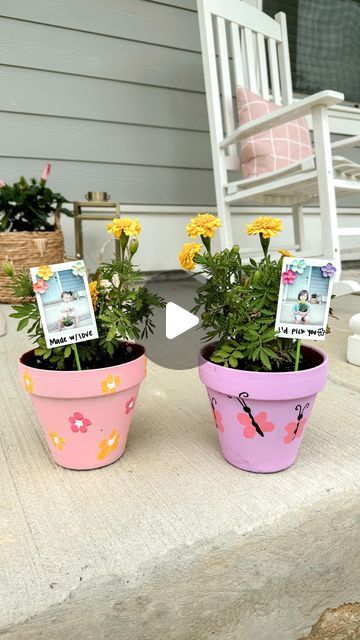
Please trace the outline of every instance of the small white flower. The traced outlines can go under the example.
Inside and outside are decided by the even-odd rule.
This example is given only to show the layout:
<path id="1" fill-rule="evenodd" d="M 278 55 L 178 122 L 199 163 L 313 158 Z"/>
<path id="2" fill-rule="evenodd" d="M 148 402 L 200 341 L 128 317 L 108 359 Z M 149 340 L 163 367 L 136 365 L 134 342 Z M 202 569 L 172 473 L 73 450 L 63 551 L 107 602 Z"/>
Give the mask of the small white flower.
<path id="1" fill-rule="evenodd" d="M 120 284 L 120 279 L 118 274 L 116 273 L 115 273 L 112 278 L 112 282 L 114 286 L 114 287 L 118 288 Z"/>
<path id="2" fill-rule="evenodd" d="M 104 288 L 106 290 L 110 290 L 112 288 L 112 284 L 109 280 L 105 279 L 103 279 L 99 281 L 100 287 Z"/>

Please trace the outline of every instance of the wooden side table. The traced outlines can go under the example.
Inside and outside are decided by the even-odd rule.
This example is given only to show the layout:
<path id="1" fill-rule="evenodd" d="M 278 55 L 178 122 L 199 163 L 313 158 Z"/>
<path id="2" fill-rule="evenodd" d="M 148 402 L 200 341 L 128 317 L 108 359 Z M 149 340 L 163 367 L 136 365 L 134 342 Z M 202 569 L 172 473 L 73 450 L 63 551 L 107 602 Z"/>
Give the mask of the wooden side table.
<path id="1" fill-rule="evenodd" d="M 76 259 L 83 259 L 84 257 L 83 235 L 82 222 L 85 220 L 94 220 L 98 221 L 107 220 L 111 221 L 115 217 L 120 217 L 120 203 L 103 200 L 88 200 L 86 201 L 77 201 L 73 202 L 74 208 L 75 246 Z M 115 209 L 115 213 L 107 213 L 101 214 L 94 212 L 82 213 L 87 209 Z M 115 250 L 117 255 L 118 249 L 118 243 L 115 243 Z"/>

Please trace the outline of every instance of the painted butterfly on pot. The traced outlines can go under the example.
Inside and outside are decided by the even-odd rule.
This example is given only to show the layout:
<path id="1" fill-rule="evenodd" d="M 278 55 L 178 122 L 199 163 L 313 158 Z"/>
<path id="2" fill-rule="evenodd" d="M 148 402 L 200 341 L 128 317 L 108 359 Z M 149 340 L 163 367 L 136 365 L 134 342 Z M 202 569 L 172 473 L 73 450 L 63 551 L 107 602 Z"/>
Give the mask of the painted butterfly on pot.
<path id="1" fill-rule="evenodd" d="M 217 404 L 217 400 L 214 397 L 210 398 L 209 397 L 211 404 L 214 418 L 216 427 L 219 431 L 223 433 L 224 432 L 224 428 L 222 420 L 222 416 L 220 412 L 221 411 L 216 410 L 215 408 Z"/>
<path id="2" fill-rule="evenodd" d="M 243 435 L 247 438 L 254 438 L 256 434 L 263 438 L 265 433 L 266 432 L 272 432 L 275 428 L 275 424 L 267 420 L 268 416 L 267 412 L 263 411 L 259 412 L 257 415 L 253 416 L 251 409 L 247 404 L 245 398 L 249 397 L 248 392 L 240 392 L 237 399 L 242 406 L 243 412 L 239 412 L 236 417 L 238 421 L 244 428 Z"/>
<path id="3" fill-rule="evenodd" d="M 300 404 L 295 406 L 295 411 L 298 411 L 298 415 L 296 421 L 289 422 L 285 427 L 285 431 L 287 432 L 283 440 L 286 445 L 294 441 L 296 437 L 301 438 L 308 416 L 304 416 L 304 411 L 311 405 L 307 402 L 302 408 Z"/>

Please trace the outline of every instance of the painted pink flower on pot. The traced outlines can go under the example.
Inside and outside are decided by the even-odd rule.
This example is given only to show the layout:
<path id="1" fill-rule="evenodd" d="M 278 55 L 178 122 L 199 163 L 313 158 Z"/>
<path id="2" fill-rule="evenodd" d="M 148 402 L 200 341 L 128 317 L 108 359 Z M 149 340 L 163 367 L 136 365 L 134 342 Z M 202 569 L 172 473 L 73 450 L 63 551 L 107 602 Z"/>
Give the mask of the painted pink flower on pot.
<path id="1" fill-rule="evenodd" d="M 306 403 L 303 409 L 301 405 L 297 405 L 295 409 L 298 413 L 297 419 L 287 424 L 285 427 L 286 434 L 283 440 L 286 445 L 294 441 L 296 437 L 301 438 L 307 421 L 309 417 L 303 415 L 304 410 L 309 407 L 309 403 Z"/>
<path id="2" fill-rule="evenodd" d="M 75 433 L 79 432 L 80 431 L 82 433 L 86 433 L 88 429 L 86 428 L 92 424 L 90 420 L 89 419 L 84 417 L 82 413 L 78 412 L 74 412 L 74 414 L 68 418 L 71 426 L 71 430 Z"/>
<path id="3" fill-rule="evenodd" d="M 129 400 L 126 402 L 125 407 L 125 413 L 128 415 L 133 409 L 135 405 L 136 399 L 136 397 L 135 396 L 131 396 Z"/>

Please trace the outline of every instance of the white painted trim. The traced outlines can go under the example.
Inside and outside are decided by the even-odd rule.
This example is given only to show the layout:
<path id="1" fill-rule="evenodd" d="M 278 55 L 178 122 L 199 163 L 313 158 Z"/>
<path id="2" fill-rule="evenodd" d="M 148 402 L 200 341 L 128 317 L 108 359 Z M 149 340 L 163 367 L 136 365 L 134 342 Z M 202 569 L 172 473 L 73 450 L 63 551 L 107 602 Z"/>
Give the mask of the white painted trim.
<path id="1" fill-rule="evenodd" d="M 120 203 L 121 214 L 133 214 L 141 215 L 145 214 L 176 215 L 185 215 L 183 214 L 195 215 L 198 213 L 208 213 L 217 214 L 217 206 L 202 206 L 196 205 L 192 206 L 170 205 L 148 205 L 124 204 Z M 249 214 L 258 215 L 264 214 L 264 205 L 258 206 L 254 205 L 244 206 L 231 207 L 232 214 L 239 215 Z M 266 205 L 266 214 L 273 215 L 292 215 L 292 207 L 270 206 Z M 355 207 L 339 207 L 337 211 L 339 215 L 355 215 L 359 216 L 359 209 Z M 315 206 L 304 206 L 303 211 L 303 215 L 309 215 L 320 214 L 320 208 Z M 99 211 L 95 206 L 92 210 L 89 206 L 86 212 Z M 64 205 L 71 210 L 74 208 L 71 202 Z M 112 212 L 109 206 L 107 213 Z"/>

